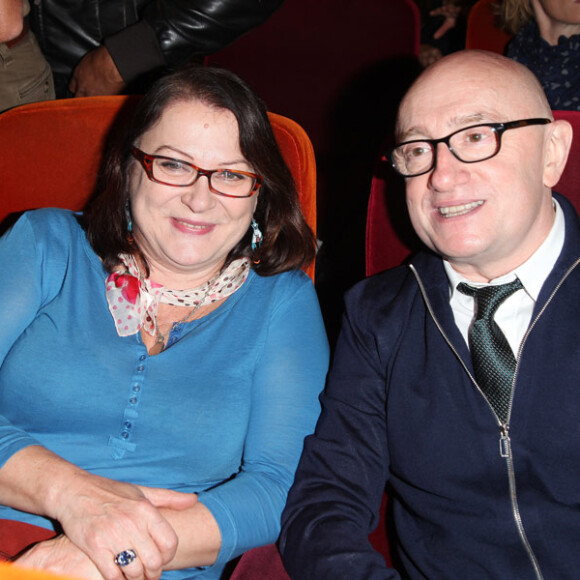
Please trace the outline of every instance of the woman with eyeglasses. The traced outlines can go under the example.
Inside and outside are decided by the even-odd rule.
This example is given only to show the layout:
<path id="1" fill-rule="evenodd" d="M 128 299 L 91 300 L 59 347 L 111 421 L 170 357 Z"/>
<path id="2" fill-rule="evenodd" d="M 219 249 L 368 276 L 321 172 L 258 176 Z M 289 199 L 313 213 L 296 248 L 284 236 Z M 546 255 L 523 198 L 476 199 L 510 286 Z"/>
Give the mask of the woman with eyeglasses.
<path id="1" fill-rule="evenodd" d="M 226 563 L 248 549 L 277 540 L 280 516 L 305 437 L 314 428 L 328 363 L 328 346 L 313 284 L 300 269 L 314 259 L 314 238 L 302 215 L 294 183 L 278 149 L 263 104 L 238 77 L 224 70 L 193 66 L 160 79 L 140 103 L 127 137 L 107 153 L 98 192 L 82 215 L 50 208 L 26 213 L 0 241 L 0 270 L 5 274 L 0 289 L 0 505 L 0 539 L 25 524 L 56 531 L 55 537 L 39 543 L 16 558 L 16 564 L 89 578 L 113 580 L 220 578 Z"/>
<path id="2" fill-rule="evenodd" d="M 504 0 L 497 3 L 497 9 L 503 28 L 515 37 L 508 43 L 506 51 L 507 56 L 527 66 L 539 79 L 553 110 L 580 110 L 580 3 L 575 1 L 549 0 Z"/>

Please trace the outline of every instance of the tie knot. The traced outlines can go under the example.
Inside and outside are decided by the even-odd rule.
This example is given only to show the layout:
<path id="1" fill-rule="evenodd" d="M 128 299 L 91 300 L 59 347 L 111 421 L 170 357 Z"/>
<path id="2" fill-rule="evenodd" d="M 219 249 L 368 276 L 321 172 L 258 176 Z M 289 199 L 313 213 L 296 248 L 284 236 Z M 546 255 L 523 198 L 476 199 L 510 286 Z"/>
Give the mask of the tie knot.
<path id="1" fill-rule="evenodd" d="M 477 306 L 476 319 L 491 318 L 502 302 L 512 294 L 518 290 L 524 288 L 518 277 L 510 283 L 499 285 L 492 285 L 476 288 L 462 282 L 456 288 L 464 294 L 469 295 L 474 297 Z"/>

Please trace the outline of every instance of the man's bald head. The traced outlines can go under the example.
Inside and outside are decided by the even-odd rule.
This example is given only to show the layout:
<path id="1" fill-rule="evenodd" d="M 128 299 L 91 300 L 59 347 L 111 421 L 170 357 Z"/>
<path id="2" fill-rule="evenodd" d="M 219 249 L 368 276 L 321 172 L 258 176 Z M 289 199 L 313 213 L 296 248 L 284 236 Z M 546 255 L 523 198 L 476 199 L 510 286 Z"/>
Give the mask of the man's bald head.
<path id="1" fill-rule="evenodd" d="M 406 138 L 404 133 L 408 128 L 409 115 L 417 101 L 424 105 L 429 103 L 434 95 L 439 96 L 444 95 L 444 99 L 460 102 L 464 98 L 467 105 L 471 97 L 469 87 L 478 86 L 496 95 L 498 101 L 504 108 L 503 117 L 515 119 L 514 115 L 553 118 L 549 104 L 541 85 L 535 76 L 528 68 L 513 60 L 495 53 L 476 50 L 466 50 L 453 53 L 427 68 L 410 88 L 403 99 L 399 110 L 397 126 L 397 139 Z"/>

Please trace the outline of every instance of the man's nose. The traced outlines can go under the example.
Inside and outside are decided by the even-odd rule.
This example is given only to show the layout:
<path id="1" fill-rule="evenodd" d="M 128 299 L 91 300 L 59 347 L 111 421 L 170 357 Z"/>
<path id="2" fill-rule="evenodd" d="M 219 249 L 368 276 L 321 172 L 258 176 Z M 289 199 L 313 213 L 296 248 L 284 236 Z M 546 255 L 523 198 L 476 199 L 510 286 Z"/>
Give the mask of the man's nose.
<path id="1" fill-rule="evenodd" d="M 435 165 L 430 175 L 429 180 L 432 189 L 438 191 L 445 191 L 457 185 L 465 182 L 469 175 L 469 171 L 466 164 L 457 159 L 450 149 L 448 145 L 444 143 L 438 143 L 435 153 Z"/>

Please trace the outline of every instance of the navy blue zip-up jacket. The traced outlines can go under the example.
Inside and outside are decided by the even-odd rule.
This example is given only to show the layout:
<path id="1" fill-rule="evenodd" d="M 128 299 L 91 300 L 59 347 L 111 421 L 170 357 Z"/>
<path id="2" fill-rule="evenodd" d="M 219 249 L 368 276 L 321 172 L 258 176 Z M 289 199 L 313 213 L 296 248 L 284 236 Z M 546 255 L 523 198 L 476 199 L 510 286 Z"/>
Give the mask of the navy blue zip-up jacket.
<path id="1" fill-rule="evenodd" d="M 284 515 L 280 546 L 287 569 L 294 579 L 444 579 L 577 580 L 580 576 L 580 302 L 580 222 L 570 202 L 555 194 L 565 213 L 566 234 L 564 248 L 541 291 L 528 331 L 520 350 L 508 425 L 501 425 L 474 380 L 469 350 L 456 325 L 449 303 L 448 281 L 440 258 L 426 252 L 417 255 L 410 266 L 396 268 L 363 281 L 346 294 L 346 312 L 315 435 L 309 436 Z M 377 524 L 381 495 L 388 480 L 397 536 L 397 551 L 403 567 L 400 573 L 386 568 L 383 557 L 372 549 L 367 537 Z"/>

